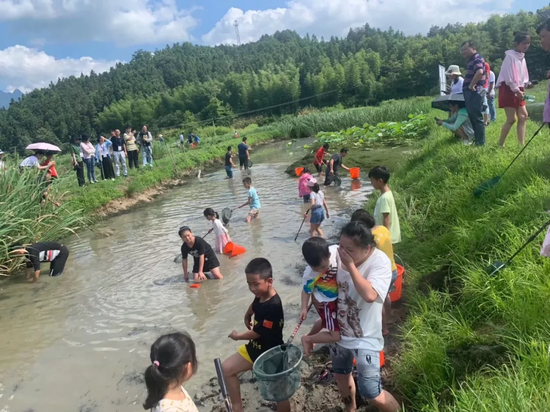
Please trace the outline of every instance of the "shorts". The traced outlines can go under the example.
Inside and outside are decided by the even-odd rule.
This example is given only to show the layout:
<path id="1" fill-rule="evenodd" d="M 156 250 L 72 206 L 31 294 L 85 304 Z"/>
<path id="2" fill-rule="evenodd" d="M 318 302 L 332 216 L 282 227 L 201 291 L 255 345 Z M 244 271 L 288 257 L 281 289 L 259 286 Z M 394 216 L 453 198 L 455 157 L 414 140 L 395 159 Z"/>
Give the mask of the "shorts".
<path id="1" fill-rule="evenodd" d="M 393 271 L 392 272 L 392 276 L 390 286 L 388 292 L 388 294 L 395 291 L 395 283 L 397 279 L 398 275 L 397 269 Z"/>
<path id="2" fill-rule="evenodd" d="M 311 210 L 311 216 L 310 223 L 313 224 L 320 224 L 324 221 L 325 217 L 323 208 L 321 206 Z"/>
<path id="3" fill-rule="evenodd" d="M 250 216 L 253 218 L 257 218 L 259 214 L 260 210 L 258 209 L 251 209 L 248 214 Z"/>
<path id="4" fill-rule="evenodd" d="M 506 83 L 502 83 L 499 88 L 499 97 L 498 95 L 499 103 L 499 108 L 518 108 L 526 105 L 526 100 L 519 99 Z M 521 91 L 524 91 L 524 88 L 520 88 Z"/>
<path id="5" fill-rule="evenodd" d="M 310 202 L 311 195 L 309 194 L 307 194 L 302 196 L 303 200 L 303 203 L 306 204 Z"/>
<path id="6" fill-rule="evenodd" d="M 247 350 L 246 345 L 242 344 L 238 349 L 238 353 L 247 361 L 251 364 L 253 364 L 254 363 L 249 355 Z"/>
<path id="7" fill-rule="evenodd" d="M 214 260 L 205 260 L 203 269 L 203 273 L 209 272 L 213 269 L 217 268 L 221 265 L 220 264 L 217 258 L 212 259 Z M 194 259 L 193 273 L 198 273 L 199 271 L 199 258 Z"/>
<path id="8" fill-rule="evenodd" d="M 239 157 L 239 162 L 241 169 L 244 166 L 245 169 L 248 169 L 248 159 L 245 157 Z"/>
<path id="9" fill-rule="evenodd" d="M 378 397 L 382 391 L 380 365 L 380 353 L 376 351 L 361 349 L 355 349 L 353 350 L 345 348 L 337 344 L 331 344 L 330 349 L 333 370 L 335 374 L 346 375 L 351 374 L 353 367 L 353 360 L 356 359 L 357 369 L 357 385 L 362 396 L 368 399 L 374 399 Z"/>
<path id="10" fill-rule="evenodd" d="M 337 304 L 336 300 L 331 302 L 324 302 L 319 306 L 315 306 L 316 309 L 322 321 L 322 326 L 330 331 L 334 331 L 338 332 L 340 329 L 337 320 Z"/>
<path id="11" fill-rule="evenodd" d="M 321 173 L 322 171 L 323 166 L 321 163 L 320 165 L 314 164 L 315 168 L 318 173 Z"/>

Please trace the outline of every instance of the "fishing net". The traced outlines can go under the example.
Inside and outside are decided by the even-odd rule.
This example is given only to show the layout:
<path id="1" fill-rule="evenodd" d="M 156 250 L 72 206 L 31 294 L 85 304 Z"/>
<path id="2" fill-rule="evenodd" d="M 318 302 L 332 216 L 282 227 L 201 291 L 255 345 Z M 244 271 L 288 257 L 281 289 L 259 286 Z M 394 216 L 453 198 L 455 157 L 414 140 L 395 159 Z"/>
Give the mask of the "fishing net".
<path id="1" fill-rule="evenodd" d="M 228 208 L 224 208 L 221 212 L 221 216 L 222 222 L 226 225 L 228 224 L 231 218 L 232 214 L 232 210 Z"/>
<path id="2" fill-rule="evenodd" d="M 265 352 L 254 362 L 253 369 L 260 391 L 261 396 L 267 401 L 278 402 L 290 399 L 294 394 L 300 385 L 301 379 L 300 365 L 302 360 L 302 351 L 299 347 L 292 345 L 280 345 Z"/>

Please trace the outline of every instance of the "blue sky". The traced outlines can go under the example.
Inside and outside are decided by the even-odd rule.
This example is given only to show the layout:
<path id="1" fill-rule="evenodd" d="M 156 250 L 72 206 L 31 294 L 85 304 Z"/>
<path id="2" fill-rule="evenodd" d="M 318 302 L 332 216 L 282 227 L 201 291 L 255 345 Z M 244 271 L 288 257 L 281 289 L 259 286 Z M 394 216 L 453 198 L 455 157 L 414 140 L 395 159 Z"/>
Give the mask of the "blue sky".
<path id="1" fill-rule="evenodd" d="M 236 42 L 233 22 L 238 19 L 242 42 L 256 41 L 262 34 L 271 34 L 277 30 L 292 29 L 302 34 L 313 33 L 319 36 L 344 35 L 349 29 L 367 23 L 384 29 L 392 26 L 409 34 L 427 31 L 431 25 L 484 20 L 493 13 L 507 13 L 521 10 L 533 11 L 550 4 L 541 0 L 311 0 L 204 0 L 200 2 L 194 0 L 0 0 L 0 90 L 11 90 L 18 88 L 28 91 L 36 87 L 44 87 L 59 77 L 106 70 L 118 61 L 130 61 L 133 52 L 139 49 L 153 50 L 176 42 L 191 41 L 198 44 L 211 45 Z"/>

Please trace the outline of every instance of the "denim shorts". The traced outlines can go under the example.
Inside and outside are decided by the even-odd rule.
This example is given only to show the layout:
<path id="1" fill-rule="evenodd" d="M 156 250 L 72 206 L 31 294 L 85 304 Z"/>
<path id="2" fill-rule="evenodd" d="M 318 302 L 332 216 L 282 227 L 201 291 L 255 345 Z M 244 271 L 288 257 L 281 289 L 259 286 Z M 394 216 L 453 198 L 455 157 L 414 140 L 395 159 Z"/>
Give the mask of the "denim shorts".
<path id="1" fill-rule="evenodd" d="M 337 344 L 331 344 L 330 349 L 333 370 L 335 374 L 348 375 L 352 372 L 354 358 L 356 359 L 357 369 L 357 382 L 359 391 L 364 398 L 369 399 L 374 399 L 378 397 L 382 391 L 380 365 L 380 353 L 374 351 L 362 349 L 347 349 Z"/>
<path id="2" fill-rule="evenodd" d="M 321 206 L 311 210 L 311 216 L 310 223 L 313 224 L 320 224 L 324 221 L 325 217 L 323 208 Z"/>

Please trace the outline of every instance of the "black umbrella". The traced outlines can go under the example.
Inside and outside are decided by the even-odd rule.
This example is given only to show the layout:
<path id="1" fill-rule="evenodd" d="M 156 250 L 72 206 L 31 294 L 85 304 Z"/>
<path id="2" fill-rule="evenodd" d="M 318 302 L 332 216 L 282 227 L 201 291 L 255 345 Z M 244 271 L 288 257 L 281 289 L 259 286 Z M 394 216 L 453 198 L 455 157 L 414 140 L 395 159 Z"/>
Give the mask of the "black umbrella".
<path id="1" fill-rule="evenodd" d="M 435 99 L 432 103 L 432 108 L 433 108 L 445 111 L 450 111 L 450 103 L 453 102 L 464 102 L 464 96 L 461 94 L 451 94 L 449 95 L 443 95 Z"/>

